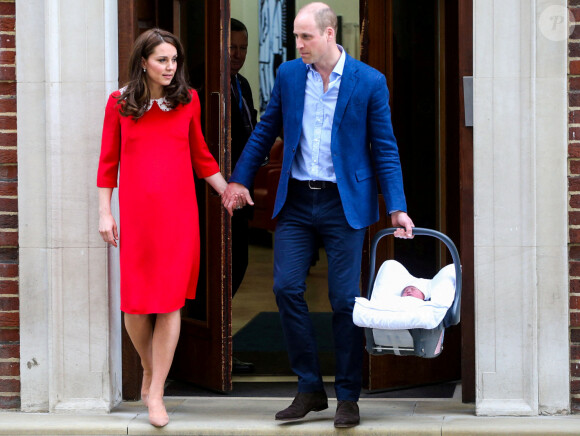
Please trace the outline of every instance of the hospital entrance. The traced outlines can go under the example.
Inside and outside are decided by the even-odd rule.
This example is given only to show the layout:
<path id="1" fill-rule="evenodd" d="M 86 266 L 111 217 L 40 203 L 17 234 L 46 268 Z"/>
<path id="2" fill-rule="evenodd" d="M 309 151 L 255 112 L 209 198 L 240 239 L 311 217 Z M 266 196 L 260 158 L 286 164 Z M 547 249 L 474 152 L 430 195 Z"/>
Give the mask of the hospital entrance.
<path id="1" fill-rule="evenodd" d="M 355 8 L 352 0 L 327 0 L 339 17 L 338 42 L 353 56 L 384 72 L 389 86 L 393 125 L 399 147 L 409 213 L 416 226 L 439 230 L 455 241 L 463 263 L 463 292 L 462 323 L 446 329 L 443 353 L 435 359 L 402 356 L 370 356 L 364 351 L 363 395 L 379 398 L 391 396 L 454 396 L 456 384 L 460 383 L 464 402 L 475 400 L 473 333 L 473 215 L 469 188 L 471 181 L 469 150 L 472 143 L 471 130 L 464 122 L 462 76 L 470 73 L 461 67 L 471 63 L 471 31 L 471 16 L 463 10 L 468 2 L 452 5 L 442 0 L 431 0 L 419 9 L 414 3 L 401 0 L 360 0 Z M 209 395 L 215 392 L 229 392 L 233 395 L 294 396 L 296 378 L 290 371 L 272 287 L 272 270 L 275 221 L 270 219 L 280 166 L 282 137 L 271 152 L 269 164 L 259 170 L 255 186 L 256 210 L 250 224 L 249 266 L 235 298 L 231 299 L 231 244 L 228 219 L 216 195 L 203 185 L 197 190 L 202 240 L 201 275 L 196 299 L 184 307 L 181 337 L 165 395 Z M 255 108 L 265 107 L 270 92 L 261 83 L 271 83 L 265 75 L 273 75 L 279 62 L 295 58 L 292 24 L 294 15 L 307 0 L 222 0 L 188 1 L 132 0 L 119 7 L 120 69 L 135 34 L 157 25 L 179 35 L 188 54 L 188 71 L 204 105 L 202 114 L 206 141 L 225 174 L 230 165 L 229 134 L 229 78 L 228 51 L 229 16 L 243 21 L 249 29 L 248 55 L 242 73 L 251 83 Z M 331 311 L 327 293 L 327 264 L 324 249 L 320 246 L 318 258 L 313 259 L 307 281 L 306 298 L 316 331 L 322 371 L 329 395 L 333 396 L 334 362 L 331 325 Z M 444 244 L 433 238 L 419 236 L 409 242 L 386 237 L 379 246 L 377 264 L 391 257 L 399 261 L 416 277 L 430 278 L 452 261 Z M 128 340 L 123 343 L 123 394 L 125 399 L 137 398 L 140 383 L 139 362 Z M 360 287 L 365 291 L 369 273 L 369 245 L 373 234 L 389 225 L 381 198 L 381 220 L 367 231 Z M 231 358 L 253 364 L 253 371 L 232 374 Z M 266 45 L 268 38 L 279 42 L 277 46 Z M 267 46 L 271 48 L 271 57 L 264 54 Z"/>

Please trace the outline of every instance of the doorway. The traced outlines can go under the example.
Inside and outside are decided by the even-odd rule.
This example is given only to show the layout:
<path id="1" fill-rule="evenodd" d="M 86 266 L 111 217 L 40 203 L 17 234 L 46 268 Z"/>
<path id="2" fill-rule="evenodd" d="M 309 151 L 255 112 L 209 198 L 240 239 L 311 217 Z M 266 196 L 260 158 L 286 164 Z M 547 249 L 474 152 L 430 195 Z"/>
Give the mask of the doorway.
<path id="1" fill-rule="evenodd" d="M 461 44 L 460 32 L 471 31 L 470 0 L 463 0 L 446 9 L 444 0 L 433 0 L 421 8 L 421 15 L 403 0 L 360 0 L 358 8 L 353 8 L 350 0 L 327 1 L 341 17 L 342 41 L 349 54 L 356 54 L 386 75 L 390 90 L 394 127 L 399 143 L 409 211 L 416 225 L 441 230 L 459 244 L 464 270 L 464 299 L 461 328 L 450 329 L 446 337 L 445 359 L 434 359 L 438 364 L 427 370 L 429 363 L 425 358 L 410 365 L 409 358 L 367 358 L 365 378 L 369 389 L 383 389 L 446 380 L 469 379 L 474 373 L 473 358 L 461 354 L 461 342 L 473 334 L 473 311 L 472 302 L 473 259 L 468 252 L 472 251 L 473 215 L 469 187 L 471 175 L 465 165 L 469 160 L 469 134 L 462 126 L 460 72 L 469 73 L 471 48 Z M 285 351 L 276 349 L 270 360 L 278 365 L 278 370 L 257 368 L 254 373 L 231 377 L 232 350 L 242 360 L 254 363 L 255 350 L 236 348 L 236 335 L 259 320 L 259 332 L 268 331 L 268 322 L 275 322 L 277 311 L 272 290 L 272 222 L 254 226 L 250 248 L 250 263 L 238 295 L 231 300 L 231 251 L 228 220 L 215 197 L 203 187 L 198 195 L 201 231 L 208 243 L 202 250 L 202 271 L 197 300 L 184 308 L 186 338 L 177 354 L 171 376 L 223 392 L 231 391 L 233 380 L 296 380 L 282 364 L 287 362 Z M 245 22 L 258 21 L 257 1 L 229 2 L 174 0 L 171 4 L 158 0 L 132 0 L 119 4 L 120 65 L 125 65 L 123 55 L 139 30 L 155 24 L 180 35 L 190 57 L 190 72 L 203 100 L 206 140 L 225 174 L 229 173 L 229 80 L 227 55 L 230 15 Z M 406 264 L 411 261 L 414 275 L 429 276 L 448 261 L 444 250 L 433 243 L 420 243 L 418 239 L 410 244 L 398 243 L 389 251 Z M 326 293 L 325 251 L 321 250 L 319 260 L 312 266 L 307 293 L 311 312 L 321 313 L 321 320 L 330 310 Z M 124 397 L 130 399 L 131 383 L 137 396 L 140 379 L 138 362 L 124 345 Z M 262 94 L 259 85 L 259 52 L 253 62 L 249 54 L 245 68 L 254 62 L 257 72 L 241 72 L 249 78 L 255 99 Z M 369 231 L 369 236 L 388 224 L 384 218 Z M 410 381 L 409 372 L 424 374 L 423 378 Z M 332 380 L 332 364 L 328 365 L 325 377 Z M 295 0 L 296 10 L 308 1 Z M 363 266 L 363 290 L 368 267 Z M 132 382 L 127 382 L 125 374 L 134 376 Z M 248 30 L 257 32 L 259 26 L 255 24 Z M 254 342 L 263 347 L 258 336 Z M 467 389 L 474 394 L 474 385 Z"/>

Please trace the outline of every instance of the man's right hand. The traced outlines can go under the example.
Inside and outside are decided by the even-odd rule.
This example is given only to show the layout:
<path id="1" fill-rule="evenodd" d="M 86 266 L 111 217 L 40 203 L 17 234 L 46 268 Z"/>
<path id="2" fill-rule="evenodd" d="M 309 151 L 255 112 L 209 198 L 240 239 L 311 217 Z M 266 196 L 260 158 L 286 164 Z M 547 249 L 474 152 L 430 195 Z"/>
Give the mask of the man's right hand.
<path id="1" fill-rule="evenodd" d="M 228 212 L 230 216 L 233 216 L 234 209 L 240 209 L 247 204 L 254 205 L 254 203 L 251 197 L 248 189 L 244 185 L 232 182 L 228 184 L 226 189 L 222 195 L 222 203 Z"/>
<path id="2" fill-rule="evenodd" d="M 399 228 L 394 232 L 394 236 L 400 238 L 411 239 L 415 236 L 412 233 L 412 229 L 415 225 L 409 216 L 404 212 L 400 211 L 396 211 L 391 214 L 391 222 L 394 227 L 403 227 L 404 229 Z"/>

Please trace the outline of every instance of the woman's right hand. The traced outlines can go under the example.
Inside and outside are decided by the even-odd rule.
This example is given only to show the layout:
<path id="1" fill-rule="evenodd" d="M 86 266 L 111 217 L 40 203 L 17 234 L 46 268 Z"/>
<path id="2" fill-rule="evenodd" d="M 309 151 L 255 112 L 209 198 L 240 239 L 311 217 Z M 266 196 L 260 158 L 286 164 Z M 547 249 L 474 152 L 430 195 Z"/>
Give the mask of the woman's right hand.
<path id="1" fill-rule="evenodd" d="M 101 213 L 99 220 L 99 232 L 105 242 L 117 247 L 118 235 L 117 226 L 114 218 L 111 213 Z"/>

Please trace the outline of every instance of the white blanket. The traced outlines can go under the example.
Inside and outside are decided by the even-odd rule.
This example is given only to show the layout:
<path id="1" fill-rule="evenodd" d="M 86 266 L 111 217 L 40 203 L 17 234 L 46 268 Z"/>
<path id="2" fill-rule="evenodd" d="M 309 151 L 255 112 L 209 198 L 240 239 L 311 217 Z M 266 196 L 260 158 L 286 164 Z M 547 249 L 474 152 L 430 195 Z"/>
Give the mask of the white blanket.
<path id="1" fill-rule="evenodd" d="M 418 328 L 431 329 L 439 325 L 453 302 L 455 294 L 455 267 L 453 263 L 441 269 L 432 280 L 418 279 L 412 276 L 403 265 L 394 260 L 387 260 L 380 268 L 374 285 L 371 300 L 360 297 L 356 298 L 353 314 L 353 321 L 357 326 L 390 330 Z M 415 285 L 424 292 L 426 296 L 430 296 L 430 300 L 424 301 L 414 297 L 400 297 L 404 286 Z"/>

